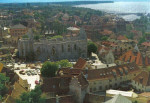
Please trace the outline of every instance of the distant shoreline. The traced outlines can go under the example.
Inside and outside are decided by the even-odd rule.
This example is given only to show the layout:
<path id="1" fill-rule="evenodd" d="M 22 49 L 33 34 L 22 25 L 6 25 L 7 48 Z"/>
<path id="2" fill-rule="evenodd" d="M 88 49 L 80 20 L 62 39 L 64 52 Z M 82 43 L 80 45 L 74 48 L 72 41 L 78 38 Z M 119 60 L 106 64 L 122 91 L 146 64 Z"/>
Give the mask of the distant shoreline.
<path id="1" fill-rule="evenodd" d="M 8 3 L 10 2 L 7 3 L 0 3 L 1 5 L 5 5 L 6 4 L 6 5 L 11 4 L 24 4 L 28 3 L 32 5 L 33 4 L 34 5 L 36 4 L 40 5 L 41 3 L 42 5 L 46 4 L 44 5 L 49 4 L 53 4 L 66 5 L 79 5 L 86 4 L 84 5 L 88 4 L 92 4 L 105 3 L 114 3 L 114 1 L 107 1 L 103 0 L 105 1 L 71 1 L 57 2 L 16 2 L 10 3 L 12 2 Z"/>

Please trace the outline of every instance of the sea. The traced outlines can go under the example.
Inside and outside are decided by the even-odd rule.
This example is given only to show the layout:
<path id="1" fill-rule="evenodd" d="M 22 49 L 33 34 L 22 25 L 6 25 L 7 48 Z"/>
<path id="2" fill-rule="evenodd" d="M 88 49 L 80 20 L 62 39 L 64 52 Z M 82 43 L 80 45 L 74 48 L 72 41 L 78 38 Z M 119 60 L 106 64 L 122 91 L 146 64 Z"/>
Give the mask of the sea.
<path id="1" fill-rule="evenodd" d="M 90 8 L 92 9 L 104 11 L 108 13 L 112 13 L 118 15 L 127 21 L 132 21 L 136 19 L 139 19 L 140 17 L 140 16 L 136 14 L 138 13 L 142 13 L 146 14 L 150 13 L 150 0 L 111 0 L 115 2 L 113 3 L 107 3 L 91 4 L 81 5 L 77 5 L 74 7 L 79 7 Z M 34 2 L 51 2 L 68 1 L 83 1 L 81 0 L 0 0 L 0 3 L 16 3 L 20 2 L 18 3 Z M 87 0 L 83 0 L 85 1 Z M 89 0 L 91 1 L 93 0 L 91 0 Z M 102 0 L 100 0 L 102 1 L 104 0 Z M 94 0 L 95 1 L 97 0 Z M 106 1 L 108 0 L 105 0 Z"/>
<path id="2" fill-rule="evenodd" d="M 139 19 L 140 17 L 140 16 L 136 14 L 142 13 L 146 15 L 149 13 L 150 13 L 150 1 L 146 1 L 148 2 L 122 2 L 106 3 L 95 4 L 79 5 L 78 5 L 74 7 L 78 7 L 91 8 L 92 9 L 104 11 L 108 13 L 112 13 L 118 15 L 127 21 L 132 21 L 136 19 Z"/>

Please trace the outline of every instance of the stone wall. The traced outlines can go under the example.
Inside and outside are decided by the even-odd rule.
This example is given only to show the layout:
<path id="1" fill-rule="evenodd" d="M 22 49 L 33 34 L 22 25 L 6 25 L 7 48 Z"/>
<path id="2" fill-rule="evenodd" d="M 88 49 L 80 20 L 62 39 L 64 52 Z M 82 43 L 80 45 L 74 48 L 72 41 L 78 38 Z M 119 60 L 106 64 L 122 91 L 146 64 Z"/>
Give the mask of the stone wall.
<path id="1" fill-rule="evenodd" d="M 39 41 L 35 41 L 29 38 L 30 39 L 23 39 L 19 40 L 18 44 L 19 56 L 25 58 L 28 54 L 29 52 L 33 51 L 35 55 L 36 59 L 36 60 L 45 61 L 49 59 L 53 61 L 62 60 L 62 59 L 75 60 L 79 58 L 80 57 L 86 58 L 87 56 L 87 38 L 85 33 L 83 29 L 81 29 L 79 35 L 75 37 L 68 37 L 53 39 L 40 39 Z"/>

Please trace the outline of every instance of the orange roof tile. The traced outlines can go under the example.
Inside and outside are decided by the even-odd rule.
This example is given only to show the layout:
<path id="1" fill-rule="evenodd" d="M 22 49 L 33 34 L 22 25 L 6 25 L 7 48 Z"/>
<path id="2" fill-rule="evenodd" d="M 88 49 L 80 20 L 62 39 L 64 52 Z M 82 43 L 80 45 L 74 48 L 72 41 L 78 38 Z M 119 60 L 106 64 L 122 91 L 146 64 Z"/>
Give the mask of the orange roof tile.
<path id="1" fill-rule="evenodd" d="M 150 86 L 150 73 L 145 71 L 143 71 L 138 75 L 133 79 L 133 80 L 139 83 L 140 83 L 145 86 Z"/>
<path id="2" fill-rule="evenodd" d="M 141 71 L 135 63 L 131 63 L 127 64 L 118 66 L 111 67 L 102 69 L 94 69 L 86 71 L 85 70 L 83 71 L 85 75 L 87 73 L 88 74 L 88 78 L 86 79 L 91 80 L 96 80 L 111 79 L 117 77 L 115 76 L 119 77 L 125 75 L 127 75 L 127 73 L 125 73 L 125 70 L 124 72 L 122 68 L 121 72 L 122 70 L 122 74 L 119 69 L 120 68 L 126 67 L 127 69 L 128 67 L 128 74 L 137 73 L 135 72 L 140 72 Z M 133 69 L 130 69 L 131 68 Z"/>
<path id="3" fill-rule="evenodd" d="M 130 63 L 134 62 L 138 65 L 140 66 L 144 65 L 149 66 L 150 64 L 149 60 L 150 62 L 150 58 L 146 56 L 144 57 L 140 52 L 136 53 L 132 53 L 134 52 L 131 50 L 130 50 L 128 51 L 121 56 L 120 56 L 119 60 L 126 62 L 130 62 Z M 143 59 L 144 58 L 146 59 Z"/>
<path id="4" fill-rule="evenodd" d="M 73 67 L 76 69 L 84 69 L 86 65 L 87 62 L 85 62 L 87 61 L 81 58 L 79 58 L 75 65 Z"/>
<path id="5" fill-rule="evenodd" d="M 150 46 L 150 42 L 145 42 L 141 44 L 144 46 Z"/>
<path id="6" fill-rule="evenodd" d="M 128 40 L 128 38 L 124 37 L 126 36 L 120 35 L 117 37 L 117 40 Z"/>

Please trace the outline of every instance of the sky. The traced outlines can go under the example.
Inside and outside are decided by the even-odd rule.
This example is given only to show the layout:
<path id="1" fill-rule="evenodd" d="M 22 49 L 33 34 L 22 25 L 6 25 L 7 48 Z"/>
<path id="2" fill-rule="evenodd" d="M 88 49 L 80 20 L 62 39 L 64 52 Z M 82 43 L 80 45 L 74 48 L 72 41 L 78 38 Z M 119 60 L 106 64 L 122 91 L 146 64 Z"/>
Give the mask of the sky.
<path id="1" fill-rule="evenodd" d="M 150 1 L 150 0 L 0 0 L 0 3 L 6 3 L 19 2 L 54 2 L 67 1 L 126 1 L 124 2 L 129 1 Z"/>

